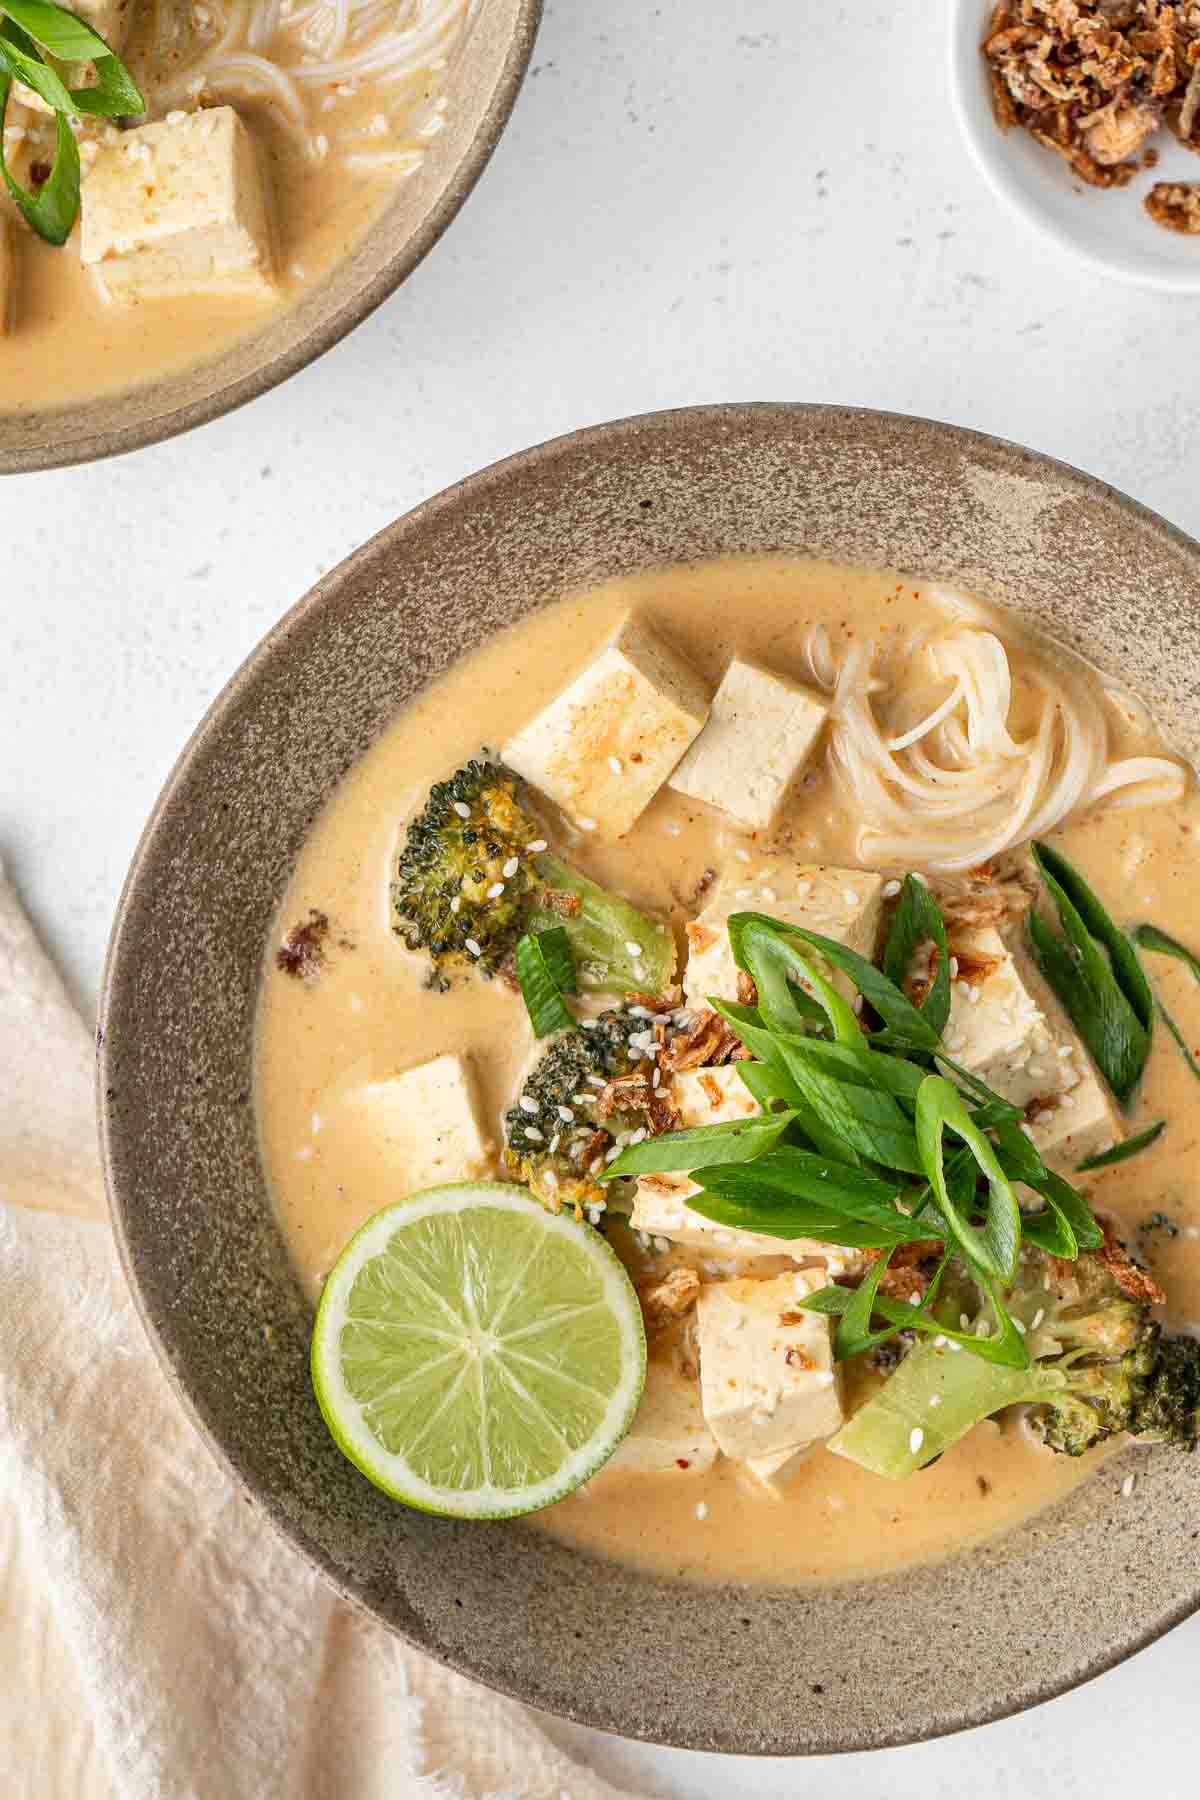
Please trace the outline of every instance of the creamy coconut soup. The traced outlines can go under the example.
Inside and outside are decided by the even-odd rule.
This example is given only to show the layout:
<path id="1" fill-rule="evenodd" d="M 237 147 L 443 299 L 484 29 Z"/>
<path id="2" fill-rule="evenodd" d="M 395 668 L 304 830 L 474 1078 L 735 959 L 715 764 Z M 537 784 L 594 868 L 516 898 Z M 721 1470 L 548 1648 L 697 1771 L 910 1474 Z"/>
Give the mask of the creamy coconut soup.
<path id="1" fill-rule="evenodd" d="M 1193 778 L 1164 747 L 1142 706 L 989 609 L 884 572 L 758 559 L 663 570 L 568 598 L 491 641 L 410 704 L 337 791 L 304 846 L 265 961 L 256 1096 L 270 1186 L 299 1275 L 313 1301 L 357 1228 L 404 1193 L 482 1178 L 515 1183 L 579 1234 L 604 1233 L 636 1284 L 648 1349 L 647 1381 L 631 1426 L 601 1471 L 537 1517 L 539 1527 L 603 1553 L 689 1576 L 794 1582 L 884 1571 L 983 1540 L 1086 1480 L 1125 1434 L 1194 1442 L 1200 1391 L 1187 1327 L 1200 1319 L 1200 1210 L 1195 1195 L 1200 987 L 1188 962 L 1123 934 L 1141 923 L 1198 948 L 1193 884 L 1200 815 Z M 457 825 L 470 841 L 448 884 L 440 849 Z M 1139 968 L 1179 1029 L 1150 1027 Z M 1074 894 L 1086 913 L 1088 954 L 1070 944 Z M 514 937 L 538 944 L 538 983 Z M 863 967 L 895 978 L 876 992 Z"/>
<path id="2" fill-rule="evenodd" d="M 52 108 L 26 85 L 14 84 L 3 119 L 5 158 L 29 198 L 25 215 L 6 195 L 0 202 L 0 416 L 50 409 L 142 383 L 211 357 L 287 309 L 346 255 L 401 182 L 415 174 L 454 101 L 454 68 L 471 25 L 468 0 L 87 0 L 73 9 L 121 58 L 138 92 L 119 115 L 70 114 L 79 195 L 58 221 L 56 244 L 55 208 L 42 205 L 53 184 L 58 125 Z M 72 92 L 96 91 L 96 62 L 66 64 L 45 54 Z"/>

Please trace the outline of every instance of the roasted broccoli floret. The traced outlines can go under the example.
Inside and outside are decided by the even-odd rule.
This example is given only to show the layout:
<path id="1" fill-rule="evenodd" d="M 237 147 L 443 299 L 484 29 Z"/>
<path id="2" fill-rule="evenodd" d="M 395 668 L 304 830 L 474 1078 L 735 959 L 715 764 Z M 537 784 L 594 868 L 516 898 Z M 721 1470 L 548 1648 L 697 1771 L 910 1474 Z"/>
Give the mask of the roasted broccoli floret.
<path id="1" fill-rule="evenodd" d="M 1014 1404 L 1028 1405 L 1032 1428 L 1056 1452 L 1077 1457 L 1110 1437 L 1124 1433 L 1193 1450 L 1200 1438 L 1200 1340 L 1165 1335 L 1153 1313 L 1154 1285 L 1108 1242 L 1103 1250 L 1083 1253 L 1075 1263 L 1063 1264 L 1032 1249 L 1023 1253 L 1019 1285 L 1005 1301 L 1010 1313 L 1022 1322 L 1033 1361 L 1026 1370 L 986 1361 L 945 1340 L 927 1338 L 913 1347 L 892 1375 L 830 1442 L 829 1448 L 880 1475 L 901 1479 L 935 1459 L 982 1420 Z"/>
<path id="2" fill-rule="evenodd" d="M 446 781 L 434 786 L 421 813 L 411 822 L 396 864 L 391 891 L 395 929 L 411 950 L 426 950 L 433 965 L 433 984 L 444 989 L 455 975 L 473 966 L 489 977 L 511 968 L 517 942 L 526 931 L 563 926 L 572 940 L 580 989 L 603 992 L 660 991 L 669 983 L 676 958 L 671 929 L 598 886 L 550 853 L 541 830 L 524 805 L 518 778 L 497 764 L 473 760 Z"/>
<path id="3" fill-rule="evenodd" d="M 594 1211 L 612 1196 L 597 1177 L 616 1135 L 633 1121 L 618 1109 L 601 1117 L 601 1098 L 608 1085 L 649 1067 L 629 1039 L 645 1031 L 646 1020 L 622 1011 L 609 1011 L 579 1030 L 561 1033 L 550 1043 L 523 1084 L 515 1104 L 506 1112 L 504 1161 L 509 1172 L 555 1212 L 564 1206 Z"/>

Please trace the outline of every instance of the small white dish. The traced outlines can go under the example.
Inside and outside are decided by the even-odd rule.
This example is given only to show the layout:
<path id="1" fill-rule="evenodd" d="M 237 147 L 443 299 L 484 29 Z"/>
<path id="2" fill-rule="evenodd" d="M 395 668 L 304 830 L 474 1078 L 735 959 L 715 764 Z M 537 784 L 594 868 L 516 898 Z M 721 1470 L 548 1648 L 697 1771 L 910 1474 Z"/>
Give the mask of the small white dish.
<path id="1" fill-rule="evenodd" d="M 980 51 L 994 0 L 954 0 L 951 9 L 950 86 L 958 123 L 980 169 L 995 193 L 1040 235 L 1123 281 L 1172 293 L 1200 294 L 1200 237 L 1173 233 L 1154 223 L 1143 206 L 1145 196 L 1155 181 L 1200 182 L 1200 158 L 1177 143 L 1165 128 L 1150 141 L 1161 157 L 1156 169 L 1143 171 L 1123 190 L 1097 190 L 1078 180 L 1064 159 L 1043 148 L 1024 130 L 1001 131 L 994 120 L 987 69 Z"/>

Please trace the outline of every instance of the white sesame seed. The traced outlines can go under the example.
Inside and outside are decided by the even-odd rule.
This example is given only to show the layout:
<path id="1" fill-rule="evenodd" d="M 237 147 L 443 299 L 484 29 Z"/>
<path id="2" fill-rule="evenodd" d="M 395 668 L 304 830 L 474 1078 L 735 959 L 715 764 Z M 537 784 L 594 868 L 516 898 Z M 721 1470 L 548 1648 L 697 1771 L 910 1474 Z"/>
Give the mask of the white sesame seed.
<path id="1" fill-rule="evenodd" d="M 735 898 L 740 899 L 747 899 L 752 897 L 754 890 L 748 887 L 744 887 L 735 890 Z"/>
<path id="2" fill-rule="evenodd" d="M 621 1153 L 624 1146 L 620 1144 L 614 1144 L 605 1154 L 605 1162 L 610 1164 L 615 1161 Z"/>
<path id="3" fill-rule="evenodd" d="M 520 1095 L 518 1103 L 520 1108 L 527 1113 L 535 1116 L 540 1109 L 537 1102 L 527 1095 Z"/>
<path id="4" fill-rule="evenodd" d="M 614 755 L 608 757 L 608 765 L 613 774 L 619 776 L 623 773 L 623 765 L 620 759 Z"/>
<path id="5" fill-rule="evenodd" d="M 462 900 L 460 896 L 454 896 L 450 902 L 450 910 L 453 915 L 458 915 L 461 909 Z"/>
<path id="6" fill-rule="evenodd" d="M 952 980 L 957 979 L 959 972 L 959 959 L 955 956 L 951 956 L 949 963 L 949 972 Z"/>
<path id="7" fill-rule="evenodd" d="M 468 937 L 465 941 L 465 947 L 470 954 L 475 957 L 481 956 L 482 952 L 481 947 L 477 941 Z"/>
<path id="8" fill-rule="evenodd" d="M 761 898 L 768 902 L 775 902 L 777 898 L 776 892 L 769 887 L 763 886 L 760 891 Z"/>
<path id="9" fill-rule="evenodd" d="M 912 1429 L 909 1439 L 910 1453 L 915 1456 L 919 1453 L 924 1441 L 924 1432 L 921 1427 L 917 1426 Z"/>
<path id="10" fill-rule="evenodd" d="M 357 1013 L 362 1011 L 363 1007 L 362 997 L 355 993 L 350 996 L 349 1004 L 351 1011 Z"/>
<path id="11" fill-rule="evenodd" d="M 589 1074 L 586 1078 L 588 1083 L 598 1088 L 604 1088 L 607 1084 L 603 1077 L 597 1075 Z"/>
<path id="12" fill-rule="evenodd" d="M 589 817 L 579 817 L 576 822 L 580 830 L 586 832 L 591 832 L 597 830 L 597 821 Z"/>
<path id="13" fill-rule="evenodd" d="M 656 1066 L 653 1071 L 652 1076 L 652 1089 L 657 1090 L 660 1085 L 662 1072 L 660 1068 Z"/>
<path id="14" fill-rule="evenodd" d="M 846 888 L 843 892 L 843 898 L 847 906 L 852 906 L 857 905 L 858 897 L 856 891 Z"/>
<path id="15" fill-rule="evenodd" d="M 311 1116 L 311 1130 L 313 1135 L 319 1134 L 322 1126 L 322 1120 L 319 1113 L 314 1112 Z"/>
<path id="16" fill-rule="evenodd" d="M 502 896 L 505 890 L 505 884 L 502 882 L 496 882 L 489 887 L 486 891 L 486 898 L 491 899 L 496 899 Z"/>
<path id="17" fill-rule="evenodd" d="M 574 1105 L 581 1106 L 587 1106 L 590 1102 L 590 1097 L 584 1094 L 577 1094 L 571 1097 Z"/>
<path id="18" fill-rule="evenodd" d="M 595 1019 L 583 1019 L 578 1021 L 584 1030 L 595 1030 L 598 1026 L 599 1021 Z M 603 1081 L 600 1085 L 606 1085 Z M 589 1080 L 594 1079 L 589 1076 Z"/>
<path id="19" fill-rule="evenodd" d="M 737 847 L 734 851 L 734 855 L 737 860 L 743 863 L 748 863 L 752 860 L 748 851 L 741 847 Z"/>
<path id="20" fill-rule="evenodd" d="M 515 856 L 509 858 L 502 867 L 502 876 L 507 880 L 512 878 L 518 872 L 519 866 L 519 859 Z"/>
<path id="21" fill-rule="evenodd" d="M 626 940 L 624 948 L 631 957 L 639 957 L 642 953 L 642 947 L 638 942 L 631 940 Z"/>
<path id="22" fill-rule="evenodd" d="M 1037 1330 L 1043 1322 L 1045 1317 L 1045 1308 L 1039 1307 L 1031 1322 L 1032 1329 Z"/>
<path id="23" fill-rule="evenodd" d="M 974 1334 L 976 1338 L 981 1340 L 986 1339 L 990 1336 L 990 1328 L 987 1320 L 981 1318 L 976 1321 Z"/>
<path id="24" fill-rule="evenodd" d="M 1133 1494 L 1136 1484 L 1136 1477 L 1133 1473 L 1127 1476 L 1122 1484 L 1121 1492 L 1124 1498 L 1128 1498 Z"/>
<path id="25" fill-rule="evenodd" d="M 968 1002 L 973 1006 L 978 1004 L 981 997 L 979 988 L 974 986 L 968 986 L 966 991 L 967 993 Z"/>
<path id="26" fill-rule="evenodd" d="M 708 1517 L 708 1508 L 705 1502 L 700 1502 L 696 1504 L 695 1513 L 697 1520 L 702 1522 Z"/>
<path id="27" fill-rule="evenodd" d="M 882 893 L 883 898 L 893 898 L 899 894 L 901 889 L 901 883 L 897 880 L 889 880 L 884 886 Z"/>
<path id="28" fill-rule="evenodd" d="M 909 1304 L 915 1307 L 920 1305 L 922 1297 L 920 1293 L 915 1292 L 909 1296 Z"/>
<path id="29" fill-rule="evenodd" d="M 934 1338 L 934 1347 L 942 1349 L 947 1347 L 949 1341 L 944 1335 L 940 1334 Z"/>
<path id="30" fill-rule="evenodd" d="M 310 1160 L 313 1156 L 313 1151 L 311 1146 L 305 1146 L 295 1152 L 295 1160 L 302 1161 Z"/>
<path id="31" fill-rule="evenodd" d="M 947 1342 L 947 1347 L 951 1352 L 958 1353 L 962 1351 L 962 1344 L 950 1338 Z"/>
<path id="32" fill-rule="evenodd" d="M 557 1151 L 561 1142 L 561 1133 L 556 1133 L 551 1139 L 549 1145 L 549 1150 L 552 1155 Z"/>
<path id="33" fill-rule="evenodd" d="M 960 1312 L 960 1329 L 967 1331 L 970 1327 L 970 1320 L 968 1315 L 964 1312 Z"/>
<path id="34" fill-rule="evenodd" d="M 524 1126 L 525 1137 L 530 1141 L 540 1143 L 545 1141 L 544 1134 L 538 1129 L 531 1125 Z"/>
<path id="35" fill-rule="evenodd" d="M 453 803 L 453 810 L 458 816 L 465 819 L 470 817 L 470 807 L 465 803 L 461 801 L 457 801 Z"/>
<path id="36" fill-rule="evenodd" d="M 571 1109 L 561 1104 L 557 1108 L 557 1112 L 559 1117 L 564 1123 L 575 1124 L 575 1116 Z"/>
<path id="37" fill-rule="evenodd" d="M 929 1404 L 930 1409 L 935 1409 L 942 1404 L 942 1397 L 936 1394 L 930 1397 Z"/>
<path id="38" fill-rule="evenodd" d="M 1027 1333 L 1027 1328 L 1023 1321 L 1014 1315 L 1012 1318 L 1012 1322 L 1017 1331 L 1024 1337 Z"/>
<path id="39" fill-rule="evenodd" d="M 548 847 L 547 840 L 540 838 L 531 841 L 528 846 L 530 852 L 536 854 L 544 852 Z"/>

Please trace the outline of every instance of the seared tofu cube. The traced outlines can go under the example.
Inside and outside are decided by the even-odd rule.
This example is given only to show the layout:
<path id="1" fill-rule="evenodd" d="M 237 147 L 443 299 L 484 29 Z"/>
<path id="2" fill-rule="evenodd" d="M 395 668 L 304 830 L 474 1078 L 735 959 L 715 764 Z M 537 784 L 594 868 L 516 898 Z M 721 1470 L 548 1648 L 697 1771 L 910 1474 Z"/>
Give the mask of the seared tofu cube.
<path id="1" fill-rule="evenodd" d="M 501 749 L 502 761 L 555 802 L 576 825 L 610 840 L 628 834 L 705 724 L 709 711 L 707 685 L 692 667 L 635 614 L 627 614 L 605 647 L 566 689 Z"/>
<path id="2" fill-rule="evenodd" d="M 1049 1167 L 1069 1176 L 1082 1161 L 1114 1147 L 1124 1135 L 1119 1115 L 1105 1087 L 1089 1065 L 1079 1080 L 1069 1090 L 1047 1098 L 1044 1106 L 1030 1114 L 1030 1132 L 1036 1146 Z M 1077 1060 L 1087 1060 L 1081 1049 Z"/>
<path id="3" fill-rule="evenodd" d="M 680 1371 L 672 1361 L 655 1357 L 648 1363 L 645 1388 L 632 1427 L 604 1468 L 642 1474 L 676 1473 L 700 1473 L 713 1467 L 719 1449 L 703 1415 L 697 1382 Z"/>
<path id="4" fill-rule="evenodd" d="M 699 1251 L 716 1260 L 733 1259 L 738 1262 L 760 1257 L 785 1256 L 799 1262 L 825 1258 L 828 1273 L 840 1273 L 861 1262 L 859 1254 L 810 1239 L 784 1239 L 718 1225 L 690 1207 L 686 1202 L 702 1190 L 685 1174 L 657 1174 L 644 1176 L 638 1180 L 630 1222 L 632 1228 L 654 1238 L 664 1238 L 674 1245 Z"/>
<path id="5" fill-rule="evenodd" d="M 7 221 L 0 217 L 0 335 L 7 333 L 16 318 L 17 252 L 14 232 Z"/>
<path id="6" fill-rule="evenodd" d="M 732 887 L 727 883 L 697 918 L 685 926 L 690 952 L 683 985 L 686 1001 L 695 1008 L 706 1004 L 710 996 L 732 1001 L 738 998 L 738 972 L 729 942 L 726 921 L 733 912 L 756 911 L 826 936 L 870 959 L 874 956 L 881 925 L 883 878 L 875 873 L 816 865 L 773 865 L 758 868 L 752 886 Z M 847 977 L 834 973 L 833 985 L 849 999 L 856 991 Z"/>
<path id="7" fill-rule="evenodd" d="M 831 1321 L 825 1316 L 798 1309 L 797 1303 L 825 1284 L 824 1274 L 801 1271 L 769 1280 L 746 1278 L 710 1285 L 701 1291 L 697 1309 L 697 1338 L 700 1357 L 701 1398 L 705 1418 L 723 1453 L 756 1460 L 831 1436 L 843 1422 L 840 1375 L 833 1359 Z"/>
<path id="8" fill-rule="evenodd" d="M 812 1456 L 817 1447 L 816 1443 L 805 1443 L 794 1448 L 782 1450 L 767 1456 L 746 1458 L 743 1465 L 758 1485 L 769 1494 L 778 1498 L 798 1471 Z"/>
<path id="9" fill-rule="evenodd" d="M 728 1122 L 753 1116 L 761 1110 L 739 1075 L 736 1062 L 724 1065 L 680 1072 L 674 1076 L 671 1087 L 671 1097 L 679 1111 L 681 1128 Z"/>
<path id="10" fill-rule="evenodd" d="M 117 144 L 101 148 L 83 187 L 81 214 L 81 261 L 94 270 L 109 298 L 124 301 L 208 293 L 268 294 L 272 289 L 272 252 L 266 194 L 254 143 L 233 108 L 220 106 L 123 132 Z"/>
<path id="11" fill-rule="evenodd" d="M 669 785 L 681 794 L 719 809 L 753 832 L 770 830 L 791 786 L 811 758 L 829 712 L 827 701 L 791 679 L 737 658 L 730 665 L 714 697 L 709 721 L 673 774 Z"/>
<path id="12" fill-rule="evenodd" d="M 952 964 L 951 1010 L 943 1040 L 951 1056 L 1012 1104 L 1024 1107 L 1036 1098 L 1059 1094 L 1081 1078 L 1073 1048 L 1057 1041 L 1054 1029 L 999 933 L 990 928 L 955 937 L 950 944 Z"/>
<path id="13" fill-rule="evenodd" d="M 383 1147 L 389 1167 L 395 1170 L 395 1194 L 417 1192 L 430 1187 L 478 1177 L 490 1171 L 494 1159 L 481 1119 L 473 1071 L 462 1057 L 446 1054 L 387 1079 L 362 1086 L 354 1097 L 363 1114 L 363 1132 Z"/>

